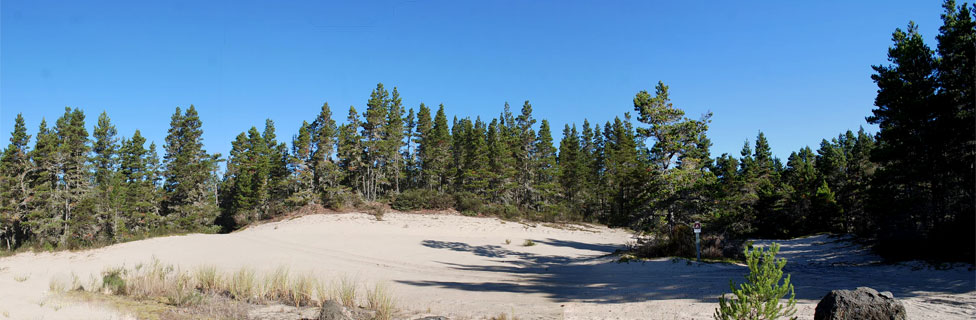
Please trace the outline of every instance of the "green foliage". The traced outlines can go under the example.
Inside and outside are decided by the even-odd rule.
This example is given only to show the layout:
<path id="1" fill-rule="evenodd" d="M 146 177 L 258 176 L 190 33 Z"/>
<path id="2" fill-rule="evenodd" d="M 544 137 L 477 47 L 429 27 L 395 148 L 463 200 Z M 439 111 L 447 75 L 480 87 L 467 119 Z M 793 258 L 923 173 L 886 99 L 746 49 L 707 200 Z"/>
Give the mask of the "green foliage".
<path id="1" fill-rule="evenodd" d="M 788 274 L 784 280 L 782 269 L 786 263 L 785 259 L 776 259 L 775 255 L 779 252 L 779 244 L 773 243 L 768 250 L 761 248 L 749 248 L 745 249 L 746 262 L 750 271 L 745 280 L 737 289 L 734 282 L 730 280 L 730 288 L 734 297 L 728 300 L 724 295 L 719 298 L 719 305 L 713 317 L 718 320 L 747 319 L 771 319 L 788 318 L 795 319 L 795 294 Z M 789 293 L 789 299 L 784 303 L 780 300 Z"/>
<path id="2" fill-rule="evenodd" d="M 434 190 L 422 189 L 412 189 L 398 194 L 394 199 L 391 205 L 393 209 L 402 211 L 425 210 L 443 210 L 451 208 L 455 205 L 455 198 L 448 194 L 438 192 Z"/>

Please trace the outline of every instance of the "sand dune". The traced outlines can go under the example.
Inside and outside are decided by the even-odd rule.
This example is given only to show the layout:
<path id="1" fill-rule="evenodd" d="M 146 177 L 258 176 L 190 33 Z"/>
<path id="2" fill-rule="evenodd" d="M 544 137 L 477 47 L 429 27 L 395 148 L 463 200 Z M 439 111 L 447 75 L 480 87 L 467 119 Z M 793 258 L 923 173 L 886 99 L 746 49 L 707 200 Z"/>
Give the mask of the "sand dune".
<path id="1" fill-rule="evenodd" d="M 747 270 L 744 266 L 724 264 L 702 264 L 662 259 L 638 263 L 617 263 L 607 255 L 632 240 L 629 232 L 597 226 L 563 227 L 505 222 L 497 219 L 442 215 L 389 213 L 380 221 L 367 214 L 311 215 L 287 221 L 261 225 L 227 235 L 198 234 L 157 238 L 79 252 L 25 253 L 0 260 L 0 318 L 21 319 L 124 319 L 128 316 L 100 305 L 87 305 L 56 298 L 47 291 L 50 278 L 75 273 L 84 281 L 109 266 L 131 265 L 155 259 L 189 268 L 208 263 L 228 272 L 246 265 L 265 272 L 284 265 L 298 272 L 311 272 L 322 278 L 355 277 L 364 282 L 389 281 L 404 312 L 441 314 L 454 318 L 478 319 L 505 312 L 523 319 L 710 319 L 719 295 L 728 291 L 728 279 L 740 280 Z M 976 273 L 963 266 L 939 271 L 919 265 L 879 265 L 871 254 L 847 241 L 819 236 L 783 241 L 782 257 L 791 259 L 786 271 L 792 274 L 797 293 L 800 319 L 812 319 L 815 302 L 830 290 L 868 285 L 880 291 L 891 291 L 905 302 L 911 319 L 970 319 L 976 317 Z M 522 246 L 526 238 L 535 241 L 535 246 Z"/>

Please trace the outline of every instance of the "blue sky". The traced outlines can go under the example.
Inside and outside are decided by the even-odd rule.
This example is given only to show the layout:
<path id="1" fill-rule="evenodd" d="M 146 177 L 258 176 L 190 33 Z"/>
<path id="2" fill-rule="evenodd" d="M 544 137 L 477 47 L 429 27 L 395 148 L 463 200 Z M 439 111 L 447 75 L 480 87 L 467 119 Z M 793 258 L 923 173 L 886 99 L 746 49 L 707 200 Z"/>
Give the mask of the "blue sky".
<path id="1" fill-rule="evenodd" d="M 671 87 L 673 103 L 693 116 L 714 111 L 709 134 L 714 143 L 713 156 L 726 152 L 737 155 L 744 141 L 764 130 L 776 155 L 785 159 L 790 152 L 860 126 L 877 131 L 863 120 L 870 113 L 877 88 L 870 79 L 872 64 L 884 64 L 892 30 L 915 20 L 932 47 L 940 21 L 941 1 L 732 1 L 712 3 L 685 1 L 274 1 L 69 1 L 7 0 L 0 2 L 0 138 L 6 145 L 16 113 L 23 113 L 33 136 L 42 117 L 52 123 L 68 105 L 86 111 L 90 131 L 99 113 L 106 110 L 122 135 L 129 136 L 137 129 L 161 146 L 174 108 L 195 105 L 202 117 L 206 150 L 226 154 L 235 135 L 270 118 L 276 121 L 279 139 L 290 139 L 303 120 L 313 120 L 323 102 L 330 102 L 335 120 L 342 122 L 351 104 L 361 112 L 376 82 L 398 87 L 406 107 L 445 104 L 449 116 L 495 118 L 507 100 L 517 112 L 524 100 L 532 101 L 535 117 L 551 121 L 557 142 L 564 124 L 586 119 L 599 124 L 632 110 L 632 99 L 639 90 L 652 90 L 659 79 Z"/>

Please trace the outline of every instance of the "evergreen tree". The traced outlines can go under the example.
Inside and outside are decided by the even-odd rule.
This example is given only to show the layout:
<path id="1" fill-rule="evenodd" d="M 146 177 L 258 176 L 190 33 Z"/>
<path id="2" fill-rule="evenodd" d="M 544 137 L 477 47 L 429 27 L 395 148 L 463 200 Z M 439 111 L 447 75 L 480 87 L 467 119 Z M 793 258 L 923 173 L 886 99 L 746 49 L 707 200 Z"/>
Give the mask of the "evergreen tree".
<path id="1" fill-rule="evenodd" d="M 563 137 L 559 145 L 559 151 L 557 159 L 557 165 L 559 169 L 558 176 L 558 180 L 560 187 L 563 200 L 566 204 L 567 209 L 576 210 L 581 207 L 580 195 L 583 185 L 585 185 L 585 156 L 581 148 L 579 134 L 574 124 L 571 129 L 568 124 L 564 126 Z M 589 124 L 586 122 L 586 129 L 589 130 Z"/>
<path id="2" fill-rule="evenodd" d="M 974 205 L 974 159 L 976 102 L 973 98 L 973 46 L 976 30 L 973 26 L 972 10 L 965 5 L 957 7 L 953 1 L 944 3 L 943 25 L 938 36 L 938 56 L 925 44 L 916 24 L 910 23 L 907 30 L 896 29 L 892 37 L 894 44 L 888 51 L 889 66 L 873 66 L 876 73 L 872 77 L 879 89 L 872 115 L 867 120 L 881 129 L 877 137 L 878 146 L 871 158 L 880 164 L 872 183 L 872 204 L 873 220 L 878 222 L 879 249 L 883 255 L 893 258 L 902 258 L 909 254 L 920 253 L 934 258 L 973 261 L 976 232 L 972 228 L 976 209 Z M 967 250 L 930 250 L 921 248 L 947 248 L 965 242 Z"/>
<path id="3" fill-rule="evenodd" d="M 31 137 L 27 133 L 24 119 L 21 113 L 15 119 L 14 128 L 11 133 L 10 142 L 0 158 L 0 239 L 5 245 L 8 251 L 19 246 L 23 231 L 21 225 L 29 212 L 28 197 L 30 190 L 28 175 L 31 165 L 29 158 L 29 148 L 28 143 Z"/>
<path id="4" fill-rule="evenodd" d="M 344 180 L 346 185 L 358 191 L 360 195 L 364 195 L 366 184 L 365 166 L 366 168 L 362 138 L 358 131 L 360 124 L 359 114 L 353 106 L 350 106 L 349 112 L 347 118 L 346 123 L 339 128 L 339 136 L 337 150 L 339 162 L 339 166 L 345 174 Z"/>
<path id="5" fill-rule="evenodd" d="M 517 203 L 524 208 L 531 206 L 532 192 L 532 182 L 535 174 L 532 157 L 535 138 L 535 133 L 532 128 L 536 121 L 532 115 L 532 107 L 527 99 L 523 105 L 520 115 L 514 120 L 512 129 L 513 143 L 513 152 L 515 163 L 517 169 L 516 176 L 516 184 L 515 195 Z"/>
<path id="6" fill-rule="evenodd" d="M 285 202 L 290 206 L 297 207 L 316 202 L 316 196 L 314 180 L 314 173 L 312 163 L 312 144 L 313 126 L 304 120 L 299 129 L 298 134 L 293 137 L 292 142 L 292 153 L 289 159 L 289 167 L 291 170 L 291 175 L 289 184 L 291 185 L 291 197 Z"/>
<path id="7" fill-rule="evenodd" d="M 119 170 L 125 191 L 122 208 L 124 229 L 134 233 L 145 233 L 154 227 L 158 219 L 158 192 L 155 179 L 157 174 L 155 166 L 159 163 L 155 151 L 155 144 L 151 145 L 151 151 L 145 148 L 146 139 L 142 136 L 140 131 L 136 130 L 131 139 L 123 139 L 119 153 L 120 165 Z"/>
<path id="8" fill-rule="evenodd" d="M 423 160 L 427 168 L 425 175 L 431 177 L 433 182 L 432 187 L 439 191 L 444 192 L 449 185 L 451 162 L 451 152 L 452 138 L 448 126 L 443 104 L 441 104 L 434 118 L 434 121 L 427 138 L 424 141 L 427 154 L 425 159 Z"/>
<path id="9" fill-rule="evenodd" d="M 418 186 L 424 188 L 430 188 L 435 184 L 430 173 L 434 170 L 430 167 L 433 154 L 432 140 L 429 139 L 431 133 L 432 123 L 430 109 L 421 102 L 417 116 L 417 122 L 414 141 L 417 145 L 417 174 Z"/>
<path id="10" fill-rule="evenodd" d="M 29 153 L 33 167 L 28 176 L 30 194 L 28 202 L 29 213 L 25 224 L 38 245 L 49 247 L 57 245 L 64 225 L 57 196 L 58 184 L 59 164 L 57 160 L 58 144 L 57 134 L 49 128 L 46 121 L 42 119 L 38 131 L 34 149 Z"/>
<path id="11" fill-rule="evenodd" d="M 511 193 L 514 186 L 515 167 L 511 152 L 509 148 L 509 144 L 505 136 L 506 129 L 497 119 L 493 119 L 488 126 L 486 134 L 487 153 L 489 176 L 488 192 L 490 201 L 495 203 L 508 204 L 513 201 Z"/>
<path id="12" fill-rule="evenodd" d="M 404 174 L 405 164 L 405 158 L 402 157 L 401 150 L 405 145 L 405 137 L 404 110 L 400 96 L 395 86 L 388 102 L 388 111 L 385 125 L 382 150 L 384 159 L 383 163 L 387 172 L 384 176 L 389 177 L 392 191 L 395 193 L 400 193 L 400 181 Z"/>
<path id="13" fill-rule="evenodd" d="M 556 162 L 556 150 L 553 145 L 553 141 L 548 120 L 542 120 L 537 136 L 534 142 L 532 158 L 534 163 L 534 176 L 532 180 L 532 189 L 536 198 L 534 200 L 536 210 L 542 210 L 553 203 L 556 199 L 558 193 L 557 189 L 556 178 L 559 169 Z"/>
<path id="14" fill-rule="evenodd" d="M 218 213 L 214 191 L 211 184 L 213 172 L 216 168 L 216 157 L 210 155 L 203 149 L 202 124 L 195 108 L 192 104 L 184 113 L 178 106 L 172 117 L 165 144 L 164 169 L 162 173 L 164 196 L 162 205 L 164 214 L 174 228 L 178 230 L 211 230 Z"/>
<path id="15" fill-rule="evenodd" d="M 638 121 L 650 126 L 637 129 L 637 136 L 643 139 L 653 139 L 653 144 L 648 153 L 659 181 L 658 200 L 653 211 L 663 211 L 669 231 L 673 233 L 674 227 L 679 223 L 689 223 L 693 213 L 707 211 L 702 209 L 704 202 L 705 187 L 713 176 L 704 168 L 710 160 L 707 154 L 707 148 L 710 143 L 705 135 L 711 114 L 706 114 L 697 120 L 687 118 L 684 111 L 674 107 L 670 101 L 668 86 L 658 81 L 653 98 L 647 91 L 640 91 L 634 98 L 634 108 L 638 113 Z"/>
<path id="16" fill-rule="evenodd" d="M 339 133 L 328 103 L 324 103 L 319 114 L 313 122 L 310 129 L 312 152 L 311 166 L 313 171 L 315 189 L 323 203 L 331 207 L 335 207 L 342 190 L 340 183 L 342 179 L 342 174 L 339 170 L 339 166 L 333 156 L 336 150 L 336 144 Z"/>
<path id="17" fill-rule="evenodd" d="M 124 213 L 120 211 L 125 193 L 122 182 L 118 173 L 119 159 L 118 155 L 119 149 L 117 131 L 106 112 L 102 112 L 92 133 L 94 140 L 92 144 L 93 158 L 95 191 L 97 196 L 96 211 L 99 220 L 104 223 L 105 236 L 116 242 L 121 241 L 125 228 Z"/>
<path id="18" fill-rule="evenodd" d="M 60 178 L 60 183 L 55 194 L 61 205 L 60 212 L 63 225 L 60 242 L 62 246 L 67 245 L 69 240 L 76 236 L 83 242 L 90 243 L 94 242 L 100 227 L 105 225 L 95 215 L 90 205 L 91 182 L 88 161 L 91 148 L 88 142 L 88 132 L 85 126 L 85 114 L 77 108 L 73 110 L 66 107 L 64 115 L 58 119 L 55 125 L 55 132 L 57 139 L 57 146 L 55 154 L 55 160 Z"/>

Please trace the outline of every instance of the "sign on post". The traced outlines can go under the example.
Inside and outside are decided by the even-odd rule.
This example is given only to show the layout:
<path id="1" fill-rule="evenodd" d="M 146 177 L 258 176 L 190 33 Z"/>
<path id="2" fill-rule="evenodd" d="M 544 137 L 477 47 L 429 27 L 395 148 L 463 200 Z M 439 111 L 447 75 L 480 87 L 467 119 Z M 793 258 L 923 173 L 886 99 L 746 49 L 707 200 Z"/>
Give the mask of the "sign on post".
<path id="1" fill-rule="evenodd" d="M 701 261 L 700 256 L 701 256 L 700 247 L 700 240 L 699 235 L 701 232 L 701 223 L 697 221 L 696 221 L 693 226 L 694 234 L 695 232 L 696 244 L 696 249 L 697 261 L 699 262 Z"/>

